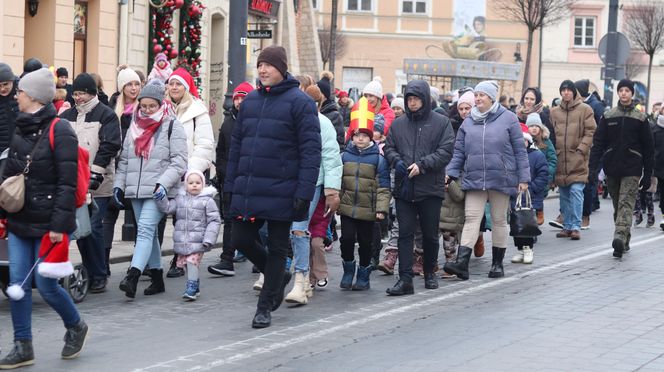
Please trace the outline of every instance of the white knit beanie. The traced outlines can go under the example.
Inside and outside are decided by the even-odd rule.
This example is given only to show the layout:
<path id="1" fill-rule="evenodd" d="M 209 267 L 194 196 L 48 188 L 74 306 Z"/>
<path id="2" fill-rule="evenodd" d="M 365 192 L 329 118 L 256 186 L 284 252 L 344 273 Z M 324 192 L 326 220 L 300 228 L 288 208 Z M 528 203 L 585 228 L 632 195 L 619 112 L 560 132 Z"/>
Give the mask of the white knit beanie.
<path id="1" fill-rule="evenodd" d="M 383 98 L 383 88 L 381 83 L 376 79 L 374 79 L 365 86 L 363 90 L 363 94 L 370 94 L 379 98 Z"/>
<path id="2" fill-rule="evenodd" d="M 129 82 L 135 81 L 140 84 L 141 81 L 139 76 L 133 69 L 129 68 L 125 68 L 118 73 L 117 80 L 117 88 L 120 92 Z"/>
<path id="3" fill-rule="evenodd" d="M 403 98 L 399 97 L 395 98 L 394 98 L 391 103 L 391 108 L 399 107 L 403 110 L 405 111 L 405 103 Z"/>

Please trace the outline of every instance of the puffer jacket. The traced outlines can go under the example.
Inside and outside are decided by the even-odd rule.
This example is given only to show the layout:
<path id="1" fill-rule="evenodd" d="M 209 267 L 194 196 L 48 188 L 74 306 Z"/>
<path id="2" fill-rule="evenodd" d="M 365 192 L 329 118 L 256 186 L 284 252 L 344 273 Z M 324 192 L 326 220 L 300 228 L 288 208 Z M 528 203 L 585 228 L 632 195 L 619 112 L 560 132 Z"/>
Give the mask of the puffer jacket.
<path id="1" fill-rule="evenodd" d="M 391 127 L 396 117 L 392 109 L 391 108 L 386 96 L 382 96 L 380 111 L 376 114 L 382 114 L 385 120 L 384 127 L 384 135 L 388 135 Z"/>
<path id="2" fill-rule="evenodd" d="M 294 208 L 295 199 L 309 201 L 313 199 L 321 161 L 321 139 L 317 108 L 313 100 L 299 89 L 299 81 L 288 74 L 284 80 L 271 87 L 265 87 L 258 83 L 257 89 L 248 94 L 242 104 L 233 131 L 224 190 L 233 194 L 230 211 L 232 217 L 255 218 L 283 221 L 292 221 L 302 216 L 296 216 Z"/>
<path id="3" fill-rule="evenodd" d="M 8 148 L 15 130 L 16 117 L 19 111 L 17 102 L 15 98 L 18 84 L 18 80 L 13 82 L 13 87 L 7 96 L 0 96 L 0 153 L 1 153 Z"/>
<path id="4" fill-rule="evenodd" d="M 594 94 L 590 94 L 586 99 L 585 97 L 584 103 L 588 104 L 592 108 L 596 124 L 599 124 L 601 119 L 605 112 L 606 108 L 602 102 Z"/>
<path id="5" fill-rule="evenodd" d="M 599 171 L 599 164 L 602 159 L 605 175 L 612 177 L 619 177 L 642 176 L 651 177 L 653 172 L 654 152 L 653 135 L 646 115 L 638 110 L 633 102 L 629 107 L 619 104 L 604 114 L 593 137 L 593 146 L 591 150 L 590 161 L 591 176 L 595 176 Z"/>
<path id="6" fill-rule="evenodd" d="M 449 232 L 457 232 L 463 230 L 465 222 L 465 206 L 464 202 L 465 198 L 465 194 L 460 185 L 459 180 L 451 180 L 449 183 L 445 192 L 445 197 L 443 200 L 440 213 L 439 229 Z"/>
<path id="7" fill-rule="evenodd" d="M 530 171 L 522 131 L 516 115 L 498 104 L 496 112 L 489 114 L 484 122 L 476 122 L 471 115 L 465 119 L 458 131 L 455 145 L 454 156 L 447 169 L 449 177 L 458 178 L 463 173 L 462 187 L 463 191 L 480 190 L 494 190 L 509 195 L 516 195 L 518 184 L 530 182 Z"/>
<path id="8" fill-rule="evenodd" d="M 341 190 L 341 182 L 343 165 L 339 151 L 339 146 L 337 142 L 337 133 L 334 127 L 328 118 L 319 112 L 318 116 L 320 123 L 321 139 L 322 143 L 321 158 L 321 163 L 316 186 L 323 186 L 327 189 Z"/>
<path id="9" fill-rule="evenodd" d="M 182 190 L 179 193 L 174 199 L 163 198 L 157 202 L 158 207 L 163 213 L 177 216 L 173 234 L 173 239 L 174 243 L 173 248 L 175 252 L 180 255 L 188 255 L 201 252 L 207 252 L 216 243 L 221 224 L 221 219 L 217 205 L 213 198 L 216 193 L 216 188 L 209 186 L 202 190 L 200 194 L 194 196 Z"/>
<path id="10" fill-rule="evenodd" d="M 228 160 L 231 142 L 231 138 L 238 112 L 235 107 L 231 107 L 230 112 L 224 112 L 224 119 L 219 131 L 218 140 L 216 148 L 216 160 L 215 164 L 217 177 L 219 185 L 223 187 L 226 176 L 226 169 L 228 164 Z"/>
<path id="11" fill-rule="evenodd" d="M 395 170 L 395 187 L 393 191 L 393 197 L 414 202 L 430 197 L 444 198 L 445 169 L 452 157 L 454 145 L 454 132 L 449 119 L 431 111 L 430 88 L 426 82 L 421 80 L 415 80 L 408 83 L 406 90 L 406 96 L 413 95 L 421 99 L 423 103 L 422 107 L 416 112 L 411 112 L 407 106 L 405 114 L 395 120 L 387 137 L 384 151 L 386 159 Z M 420 174 L 409 180 L 407 173 L 398 170 L 402 167 L 401 162 L 407 167 L 414 163 L 419 167 Z"/>
<path id="12" fill-rule="evenodd" d="M 548 166 L 549 179 L 549 183 L 553 182 L 555 176 L 557 165 L 557 158 L 554 144 L 553 143 L 550 138 L 550 131 L 546 126 L 542 125 L 537 125 L 541 130 L 541 140 L 536 142 L 537 148 L 545 154 Z"/>
<path id="13" fill-rule="evenodd" d="M 157 183 L 163 185 L 168 193 L 168 197 L 175 197 L 179 189 L 181 177 L 185 174 L 187 165 L 187 151 L 186 136 L 183 128 L 179 121 L 173 116 L 165 116 L 160 127 L 154 134 L 154 146 L 148 159 L 135 155 L 135 143 L 129 134 L 125 138 L 115 179 L 114 186 L 123 190 L 126 198 L 152 198 Z M 169 127 L 171 127 L 171 134 L 169 135 Z"/>
<path id="14" fill-rule="evenodd" d="M 664 125 L 662 126 L 657 124 L 652 128 L 654 147 L 654 170 L 653 175 L 659 178 L 664 178 Z"/>
<path id="15" fill-rule="evenodd" d="M 544 200 L 548 191 L 549 173 L 548 169 L 549 169 L 546 157 L 541 151 L 532 147 L 527 148 L 528 155 L 528 159 L 530 167 L 530 175 L 531 179 L 528 189 L 530 193 L 533 207 L 538 210 L 542 210 Z"/>
<path id="16" fill-rule="evenodd" d="M 384 158 L 380 155 L 378 147 L 374 142 L 367 148 L 360 150 L 350 141 L 342 156 L 343 168 L 342 188 L 340 197 L 341 201 L 338 214 L 365 221 L 376 221 L 376 213 L 384 213 L 386 217 L 389 212 L 390 190 L 390 181 L 389 168 Z"/>
<path id="17" fill-rule="evenodd" d="M 178 113 L 178 120 L 184 129 L 187 139 L 188 169 L 195 169 L 204 172 L 211 167 L 214 159 L 214 151 L 215 141 L 210 118 L 207 109 L 202 101 L 196 98 L 192 97 L 192 102 L 183 113 Z"/>
<path id="18" fill-rule="evenodd" d="M 555 183 L 559 186 L 568 186 L 574 183 L 587 183 L 589 172 L 589 157 L 596 125 L 592 108 L 583 102 L 581 97 L 577 95 L 575 99 L 569 102 L 561 102 L 561 105 L 551 109 L 551 120 L 556 138 L 555 145 L 558 162 L 555 179 Z"/>
<path id="19" fill-rule="evenodd" d="M 16 120 L 16 134 L 12 138 L 9 154 L 2 176 L 3 181 L 7 178 L 23 172 L 26 165 L 26 159 L 37 145 L 29 171 L 25 178 L 25 205 L 18 213 L 9 213 L 0 209 L 0 218 L 8 218 L 8 231 L 24 238 L 40 238 L 47 232 L 71 233 L 76 229 L 75 204 L 75 194 L 77 178 L 78 141 L 74 131 L 66 119 L 61 119 L 54 128 L 54 151 L 51 150 L 47 131 L 56 115 L 54 106 L 50 104 L 33 114 L 19 113 Z M 42 135 L 44 136 L 38 144 L 36 143 Z"/>
<path id="20" fill-rule="evenodd" d="M 122 147 L 120 126 L 118 118 L 112 109 L 101 103 L 96 97 L 85 104 L 75 106 L 62 113 L 60 117 L 68 120 L 72 125 L 78 137 L 80 146 L 89 151 L 90 159 L 90 170 L 103 175 L 104 181 L 98 189 L 91 192 L 93 197 L 108 197 L 112 195 L 112 188 L 115 171 L 115 158 Z"/>
<path id="21" fill-rule="evenodd" d="M 330 120 L 333 125 L 336 132 L 336 139 L 341 149 L 345 145 L 344 140 L 344 125 L 343 118 L 340 112 L 337 104 L 332 100 L 326 100 L 322 105 L 320 109 L 320 113 L 321 113 Z"/>

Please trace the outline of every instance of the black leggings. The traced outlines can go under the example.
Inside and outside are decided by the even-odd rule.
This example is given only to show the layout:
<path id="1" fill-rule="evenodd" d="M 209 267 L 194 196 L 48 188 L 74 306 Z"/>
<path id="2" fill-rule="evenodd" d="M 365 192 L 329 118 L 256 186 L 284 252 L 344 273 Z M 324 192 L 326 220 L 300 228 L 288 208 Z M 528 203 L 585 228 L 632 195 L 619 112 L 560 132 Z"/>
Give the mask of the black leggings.
<path id="1" fill-rule="evenodd" d="M 354 251 L 356 240 L 359 245 L 358 251 L 360 259 L 360 266 L 365 267 L 369 265 L 372 257 L 372 244 L 374 232 L 374 221 L 368 221 L 360 220 L 345 216 L 341 216 L 341 229 L 340 246 L 342 259 L 347 262 L 354 261 L 355 257 Z"/>

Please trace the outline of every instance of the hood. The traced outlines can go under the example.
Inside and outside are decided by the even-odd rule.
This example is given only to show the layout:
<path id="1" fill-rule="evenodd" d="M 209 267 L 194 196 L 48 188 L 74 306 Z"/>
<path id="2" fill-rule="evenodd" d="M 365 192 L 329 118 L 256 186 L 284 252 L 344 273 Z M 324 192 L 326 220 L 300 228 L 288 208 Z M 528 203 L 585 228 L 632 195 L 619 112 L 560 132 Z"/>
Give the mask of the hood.
<path id="1" fill-rule="evenodd" d="M 256 85 L 256 90 L 261 94 L 279 95 L 291 89 L 295 88 L 299 88 L 300 83 L 289 73 L 287 73 L 285 79 L 273 86 L 269 87 L 264 87 L 261 83 L 257 78 Z"/>
<path id="2" fill-rule="evenodd" d="M 337 111 L 338 113 L 339 108 L 337 104 L 333 101 L 335 100 L 326 100 L 322 105 L 320 111 L 321 113 L 325 114 L 331 112 Z"/>
<path id="3" fill-rule="evenodd" d="M 345 151 L 351 154 L 356 155 L 364 154 L 366 155 L 379 153 L 379 148 L 373 142 L 366 148 L 360 151 L 354 144 L 352 141 L 349 141 L 347 146 L 346 147 Z"/>
<path id="4" fill-rule="evenodd" d="M 430 117 L 432 110 L 432 105 L 429 84 L 422 80 L 412 80 L 407 85 L 405 91 L 404 99 L 406 102 L 405 112 L 409 119 L 413 120 L 424 120 Z M 423 104 L 422 108 L 416 112 L 411 112 L 406 101 L 410 95 L 416 96 L 422 100 Z"/>
<path id="5" fill-rule="evenodd" d="M 560 107 L 564 110 L 567 111 L 571 111 L 582 103 L 583 103 L 583 99 L 580 95 L 576 95 L 574 99 L 573 100 L 569 102 L 561 101 Z"/>

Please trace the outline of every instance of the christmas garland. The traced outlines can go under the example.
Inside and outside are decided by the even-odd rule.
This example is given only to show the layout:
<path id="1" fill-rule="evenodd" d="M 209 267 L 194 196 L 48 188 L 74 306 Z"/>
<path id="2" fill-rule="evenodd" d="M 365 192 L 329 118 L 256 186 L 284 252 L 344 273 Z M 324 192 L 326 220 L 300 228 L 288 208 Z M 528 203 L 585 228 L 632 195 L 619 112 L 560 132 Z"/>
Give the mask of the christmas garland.
<path id="1" fill-rule="evenodd" d="M 163 52 L 171 59 L 178 59 L 175 66 L 185 68 L 190 72 L 199 90 L 201 83 L 200 71 L 201 67 L 201 20 L 205 7 L 200 0 L 164 0 L 158 5 L 153 4 L 151 0 L 152 10 L 152 27 L 153 33 L 150 63 L 156 54 Z M 174 29 L 172 24 L 174 11 L 182 9 L 180 13 L 181 26 L 178 52 L 172 40 Z"/>

